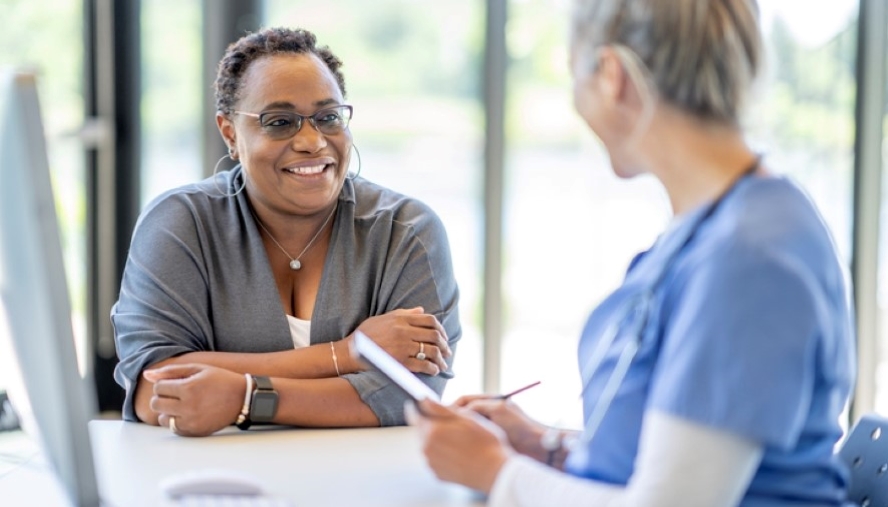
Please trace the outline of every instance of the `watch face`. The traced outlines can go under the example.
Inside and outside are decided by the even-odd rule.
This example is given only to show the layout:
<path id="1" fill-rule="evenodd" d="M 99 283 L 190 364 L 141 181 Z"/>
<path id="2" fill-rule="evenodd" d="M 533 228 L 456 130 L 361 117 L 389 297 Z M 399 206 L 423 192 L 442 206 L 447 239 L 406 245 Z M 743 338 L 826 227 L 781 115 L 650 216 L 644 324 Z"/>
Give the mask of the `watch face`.
<path id="1" fill-rule="evenodd" d="M 250 418 L 255 422 L 270 422 L 276 413 L 278 398 L 277 392 L 270 392 L 256 391 L 253 396 Z"/>

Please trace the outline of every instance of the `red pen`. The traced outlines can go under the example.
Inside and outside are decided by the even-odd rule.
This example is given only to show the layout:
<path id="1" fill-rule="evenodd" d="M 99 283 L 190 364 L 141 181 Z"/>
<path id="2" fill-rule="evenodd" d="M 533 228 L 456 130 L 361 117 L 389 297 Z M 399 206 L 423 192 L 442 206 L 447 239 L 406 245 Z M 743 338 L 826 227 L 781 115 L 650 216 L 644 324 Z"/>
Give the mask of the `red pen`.
<path id="1" fill-rule="evenodd" d="M 506 400 L 515 395 L 538 385 L 542 382 L 541 381 L 537 381 L 517 389 L 508 393 L 499 395 L 495 397 L 495 399 Z"/>

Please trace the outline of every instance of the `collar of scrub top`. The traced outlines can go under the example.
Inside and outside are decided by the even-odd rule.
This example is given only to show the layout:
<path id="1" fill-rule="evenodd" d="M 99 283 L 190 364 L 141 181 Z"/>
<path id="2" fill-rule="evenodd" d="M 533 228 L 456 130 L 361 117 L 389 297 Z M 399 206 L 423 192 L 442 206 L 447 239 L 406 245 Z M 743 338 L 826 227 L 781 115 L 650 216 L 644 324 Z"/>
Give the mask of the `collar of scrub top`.
<path id="1" fill-rule="evenodd" d="M 681 253 L 693 239 L 704 223 L 714 215 L 720 206 L 736 188 L 742 180 L 756 172 L 760 165 L 761 156 L 756 156 L 752 164 L 743 171 L 722 194 L 713 201 L 687 231 L 685 236 L 663 261 L 661 270 L 650 284 L 622 304 L 603 333 L 581 371 L 582 386 L 581 399 L 611 346 L 624 328 L 632 338 L 627 340 L 608 379 L 592 410 L 579 440 L 584 445 L 591 441 L 611 404 L 632 362 L 640 347 L 643 334 L 648 322 L 655 292 Z"/>

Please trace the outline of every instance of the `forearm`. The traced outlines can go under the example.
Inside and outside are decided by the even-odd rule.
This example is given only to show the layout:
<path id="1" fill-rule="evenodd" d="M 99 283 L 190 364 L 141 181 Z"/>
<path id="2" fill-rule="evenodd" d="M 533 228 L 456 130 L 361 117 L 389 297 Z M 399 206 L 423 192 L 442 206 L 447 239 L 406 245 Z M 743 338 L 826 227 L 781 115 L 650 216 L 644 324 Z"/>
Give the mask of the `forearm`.
<path id="1" fill-rule="evenodd" d="M 282 379 L 286 378 L 319 379 L 360 371 L 361 367 L 350 355 L 346 338 L 332 343 L 324 343 L 298 349 L 266 353 L 198 352 L 188 353 L 161 361 L 150 366 L 150 370 L 170 364 L 182 364 L 195 363 L 211 365 L 236 372 L 267 376 Z M 149 405 L 153 392 L 153 384 L 140 377 L 137 384 L 134 399 L 134 407 L 137 417 L 143 422 L 157 426 L 157 414 L 152 411 Z M 354 389 L 350 390 L 360 402 Z M 336 362 L 332 359 L 335 350 Z M 341 382 L 349 387 L 347 382 Z"/>
<path id="2" fill-rule="evenodd" d="M 568 475 L 519 457 L 511 459 L 501 470 L 492 489 L 489 503 L 490 507 L 507 506 L 531 507 L 557 505 L 566 507 L 596 505 L 615 507 L 643 505 L 649 507 L 669 507 L 675 505 L 709 507 L 731 507 L 739 504 L 754 474 L 763 453 L 763 446 L 724 431 L 711 428 L 656 411 L 646 415 L 634 471 L 627 487 L 611 485 Z"/>
<path id="3" fill-rule="evenodd" d="M 330 343 L 322 343 L 303 348 L 261 353 L 209 352 L 192 352 L 175 357 L 158 364 L 177 364 L 196 363 L 214 366 L 236 372 L 280 378 L 305 379 L 314 379 L 334 377 L 344 374 L 359 371 L 361 366 L 351 357 L 348 347 L 348 339 L 333 342 L 332 349 Z M 334 350 L 337 358 L 335 363 L 333 358 Z"/>
<path id="4" fill-rule="evenodd" d="M 591 481 L 565 474 L 521 456 L 513 456 L 500 470 L 498 476 L 490 492 L 488 503 L 489 507 L 540 507 L 550 505 L 557 505 L 567 507 L 599 506 L 616 507 L 626 504 L 615 503 L 624 494 L 625 488 Z"/>
<path id="5" fill-rule="evenodd" d="M 357 392 L 346 380 L 337 378 L 323 379 L 293 379 L 273 378 L 272 382 L 279 396 L 279 402 L 274 424 L 311 427 L 356 427 L 379 426 L 379 421 L 375 414 L 361 399 Z M 135 401 L 137 415 L 141 421 L 154 425 L 158 424 L 158 414 L 151 409 L 150 404 L 153 393 L 153 384 L 142 378 L 137 389 Z M 164 365 L 159 362 L 158 367 Z"/>
<path id="6" fill-rule="evenodd" d="M 347 380 L 338 378 L 318 379 L 293 379 L 273 378 L 272 382 L 279 395 L 279 404 L 274 423 L 286 425 L 310 427 L 356 427 L 379 426 L 380 422 L 372 410 L 361 399 L 357 392 Z"/>

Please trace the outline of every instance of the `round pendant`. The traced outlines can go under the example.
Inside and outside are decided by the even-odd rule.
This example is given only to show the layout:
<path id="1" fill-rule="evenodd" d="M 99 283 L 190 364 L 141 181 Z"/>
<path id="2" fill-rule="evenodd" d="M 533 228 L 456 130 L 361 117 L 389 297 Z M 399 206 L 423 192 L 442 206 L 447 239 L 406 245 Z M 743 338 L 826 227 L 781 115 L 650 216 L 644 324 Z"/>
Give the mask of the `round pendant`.
<path id="1" fill-rule="evenodd" d="M 299 270 L 301 267 L 301 263 L 298 259 L 294 259 L 290 261 L 289 266 L 292 270 Z"/>

